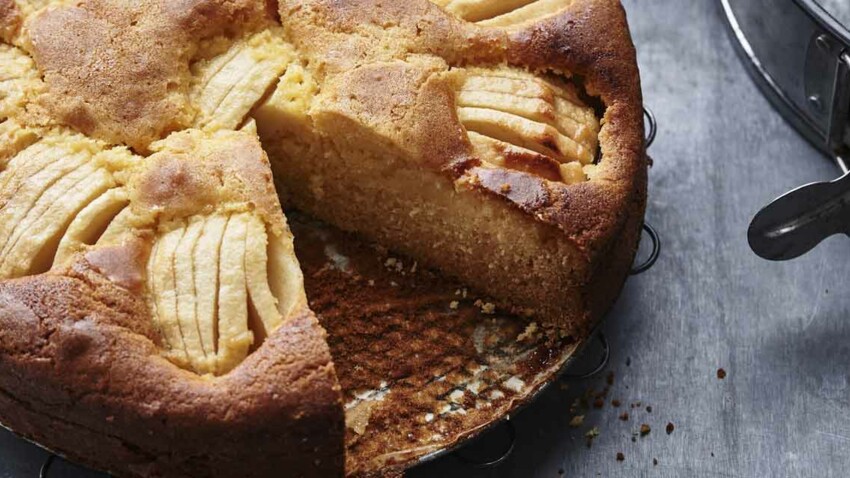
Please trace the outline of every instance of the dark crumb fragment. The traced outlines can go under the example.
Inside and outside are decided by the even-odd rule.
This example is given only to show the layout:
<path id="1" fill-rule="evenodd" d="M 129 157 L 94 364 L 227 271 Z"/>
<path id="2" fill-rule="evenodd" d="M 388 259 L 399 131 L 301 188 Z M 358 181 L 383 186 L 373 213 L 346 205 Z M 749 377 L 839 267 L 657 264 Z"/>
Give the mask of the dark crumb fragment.
<path id="1" fill-rule="evenodd" d="M 629 367 L 631 363 L 631 359 L 632 358 L 628 357 L 627 356 L 625 364 L 628 368 Z"/>
<path id="2" fill-rule="evenodd" d="M 637 440 L 636 436 L 632 436 L 631 439 L 631 440 L 633 443 L 637 441 Z"/>
<path id="3" fill-rule="evenodd" d="M 629 419 L 629 413 L 627 412 L 623 412 L 619 417 L 620 420 L 624 421 L 628 421 Z"/>
<path id="4" fill-rule="evenodd" d="M 614 384 L 614 381 L 615 375 L 613 371 L 610 371 L 607 376 L 606 379 L 606 381 L 609 386 Z"/>
<path id="5" fill-rule="evenodd" d="M 611 405 L 614 407 L 620 407 L 621 403 L 620 400 L 616 399 L 614 399 L 613 401 L 612 399 Z"/>
<path id="6" fill-rule="evenodd" d="M 621 452 L 617 452 L 616 457 L 617 461 L 624 461 L 624 454 Z"/>
<path id="7" fill-rule="evenodd" d="M 653 466 L 657 466 L 658 464 L 658 460 L 655 458 L 653 458 Z"/>
<path id="8" fill-rule="evenodd" d="M 673 423 L 668 422 L 667 426 L 666 427 L 666 433 L 669 435 L 674 431 L 674 427 L 675 428 Z"/>
<path id="9" fill-rule="evenodd" d="M 651 431 L 651 429 L 649 425 L 644 423 L 640 425 L 640 436 L 644 436 L 648 435 Z"/>
<path id="10" fill-rule="evenodd" d="M 647 405 L 646 410 L 648 413 L 652 413 L 652 407 Z"/>
<path id="11" fill-rule="evenodd" d="M 598 398 L 594 400 L 593 404 L 594 408 L 600 409 L 603 408 L 604 404 L 604 400 L 602 398 Z"/>
<path id="12" fill-rule="evenodd" d="M 711 457 L 714 457 L 715 456 L 713 452 L 711 453 Z"/>
<path id="13" fill-rule="evenodd" d="M 723 380 L 721 379 L 725 379 L 727 374 L 726 372 L 723 368 L 719 368 L 717 371 L 717 378 Z"/>

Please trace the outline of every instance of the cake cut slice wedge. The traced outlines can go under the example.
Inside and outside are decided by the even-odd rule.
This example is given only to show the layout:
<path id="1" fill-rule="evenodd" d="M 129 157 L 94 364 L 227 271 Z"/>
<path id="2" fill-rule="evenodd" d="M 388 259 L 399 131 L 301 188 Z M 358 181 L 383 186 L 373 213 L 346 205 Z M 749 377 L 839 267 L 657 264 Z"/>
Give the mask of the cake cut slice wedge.
<path id="1" fill-rule="evenodd" d="M 276 195 L 269 164 L 256 136 L 247 132 L 186 130 L 153 144 L 151 156 L 122 163 L 128 168 L 108 176 L 117 184 L 96 197 L 69 179 L 66 198 L 87 198 L 66 203 L 79 214 L 60 215 L 70 223 L 64 236 L 61 256 L 47 273 L 0 283 L 0 405 L 3 424 L 24 436 L 86 464 L 92 456 L 113 456 L 119 464 L 138 463 L 145 468 L 132 476 L 191 476 L 199 455 L 216 471 L 212 476 L 242 476 L 246 466 L 259 476 L 271 476 L 283 468 L 301 476 L 342 476 L 344 417 L 340 391 L 323 330 L 309 308 L 291 235 Z M 57 223 L 52 187 L 87 165 L 94 168 L 97 152 L 57 162 L 49 174 L 28 177 L 26 201 L 14 209 L 34 231 L 47 231 Z M 41 232 L 32 237 L 9 228 L 3 237 L 9 250 L 40 245 Z M 41 400 L 44 389 L 52 390 L 49 404 Z M 30 383 L 17 383 L 25 368 Z M 13 166 L 29 158 L 15 157 Z M 7 204 L 15 205 L 15 197 L 7 196 Z"/>

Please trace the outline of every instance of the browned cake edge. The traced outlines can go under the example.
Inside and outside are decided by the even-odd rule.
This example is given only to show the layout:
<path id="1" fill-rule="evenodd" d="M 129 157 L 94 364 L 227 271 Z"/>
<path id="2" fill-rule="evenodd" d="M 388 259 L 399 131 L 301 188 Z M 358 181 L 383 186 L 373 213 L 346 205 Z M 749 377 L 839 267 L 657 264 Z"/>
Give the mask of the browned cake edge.
<path id="1" fill-rule="evenodd" d="M 50 274 L 0 283 L 0 411 L 0 422 L 15 432 L 77 462 L 116 472 L 120 476 L 226 477 L 241 476 L 277 476 L 283 469 L 291 476 L 343 476 L 343 421 L 340 392 L 323 331 L 311 311 L 305 308 L 265 341 L 264 345 L 228 375 L 214 379 L 203 378 L 175 366 L 159 355 L 146 306 L 137 296 L 105 279 L 89 261 L 81 261 L 63 275 Z M 101 250 L 92 260 L 100 264 L 113 262 L 103 255 L 117 254 L 118 261 L 127 261 L 127 250 Z"/>
<path id="2" fill-rule="evenodd" d="M 618 296 L 629 273 L 637 248 L 646 205 L 647 191 L 647 163 L 644 144 L 644 130 L 641 89 L 635 51 L 622 5 L 616 0 L 577 0 L 564 15 L 555 16 L 512 34 L 508 53 L 509 61 L 531 69 L 569 71 L 580 79 L 589 95 L 599 97 L 605 109 L 600 139 L 602 154 L 599 177 L 593 181 L 559 188 L 555 193 L 555 199 L 544 206 L 519 202 L 513 202 L 539 221 L 561 229 L 587 255 L 591 268 L 583 291 L 590 314 L 586 331 L 606 313 Z M 490 193 L 502 195 L 501 191 L 491 187 Z"/>

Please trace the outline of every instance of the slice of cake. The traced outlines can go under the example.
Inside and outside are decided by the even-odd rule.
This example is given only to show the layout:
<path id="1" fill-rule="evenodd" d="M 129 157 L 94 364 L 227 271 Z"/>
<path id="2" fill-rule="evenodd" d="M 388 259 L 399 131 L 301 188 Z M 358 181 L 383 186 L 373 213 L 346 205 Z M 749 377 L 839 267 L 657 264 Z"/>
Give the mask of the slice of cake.
<path id="1" fill-rule="evenodd" d="M 461 21 L 426 2 L 353 2 L 349 8 L 330 1 L 283 2 L 284 27 L 298 55 L 272 95 L 252 114 L 290 204 L 339 227 L 359 233 L 463 280 L 515 312 L 535 315 L 564 334 L 583 335 L 607 309 L 623 283 L 636 248 L 645 198 L 645 162 L 642 151 L 640 96 L 633 56 L 610 58 L 595 52 L 603 47 L 590 41 L 590 30 L 612 31 L 605 46 L 626 54 L 631 47 L 621 19 L 610 2 L 526 2 L 549 13 L 530 27 L 521 22 L 510 29 L 482 28 Z M 558 52 L 559 43 L 583 45 L 574 54 Z M 446 36 L 431 36 L 420 25 L 432 25 Z M 346 31 L 350 41 L 334 41 L 340 31 Z M 593 18 L 595 22 L 575 22 L 579 18 Z M 571 15 L 562 14 L 569 3 Z M 462 2 L 448 2 L 459 9 Z"/>
<path id="2" fill-rule="evenodd" d="M 210 134 L 188 129 L 151 145 L 152 155 L 142 158 L 76 134 L 48 134 L 13 157 L 3 174 L 2 209 L 3 277 L 27 277 L 0 283 L 0 421 L 21 435 L 55 449 L 76 460 L 126 476 L 242 476 L 246 466 L 257 476 L 270 476 L 284 469 L 308 476 L 331 476 L 341 471 L 343 420 L 340 392 L 323 331 L 307 305 L 301 272 L 293 251 L 292 236 L 278 204 L 267 159 L 254 135 L 230 130 Z"/>

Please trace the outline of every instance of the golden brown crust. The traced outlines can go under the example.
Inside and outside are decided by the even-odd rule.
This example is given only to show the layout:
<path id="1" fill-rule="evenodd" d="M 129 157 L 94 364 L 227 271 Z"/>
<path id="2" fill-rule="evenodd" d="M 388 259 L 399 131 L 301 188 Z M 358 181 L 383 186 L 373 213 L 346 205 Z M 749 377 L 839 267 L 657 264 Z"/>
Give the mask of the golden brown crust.
<path id="1" fill-rule="evenodd" d="M 150 216 L 153 212 L 159 222 L 210 212 L 223 208 L 242 211 L 255 211 L 279 235 L 285 230 L 282 211 L 277 198 L 268 158 L 255 137 L 239 132 L 221 131 L 213 135 L 204 134 L 196 130 L 188 130 L 170 135 L 166 140 L 152 144 L 155 153 L 145 159 L 144 171 L 134 177 L 130 185 L 132 192 L 132 206 L 138 216 Z"/>
<path id="2" fill-rule="evenodd" d="M 48 275 L 0 283 L 0 422 L 55 451 L 103 469 L 113 470 L 123 476 L 276 476 L 284 469 L 293 476 L 342 476 L 343 419 L 340 393 L 323 333 L 314 316 L 306 308 L 265 342 L 264 346 L 227 376 L 214 379 L 198 377 L 157 356 L 155 334 L 144 304 L 137 297 L 117 287 L 82 262 L 65 275 Z"/>
<path id="3" fill-rule="evenodd" d="M 14 37 L 19 31 L 22 19 L 20 10 L 15 0 L 0 0 L 0 40 L 10 43 Z"/>
<path id="4" fill-rule="evenodd" d="M 192 0 L 181 1 L 151 0 L 131 4 L 117 0 L 87 0 L 70 6 L 49 7 L 28 20 L 25 26 L 28 48 L 36 60 L 48 86 L 48 91 L 40 100 L 55 119 L 84 133 L 114 144 L 126 144 L 144 152 L 149 143 L 190 125 L 195 112 L 188 98 L 190 61 L 203 39 L 219 35 L 235 35 L 242 31 L 249 31 L 270 21 L 268 5 L 258 1 Z"/>

